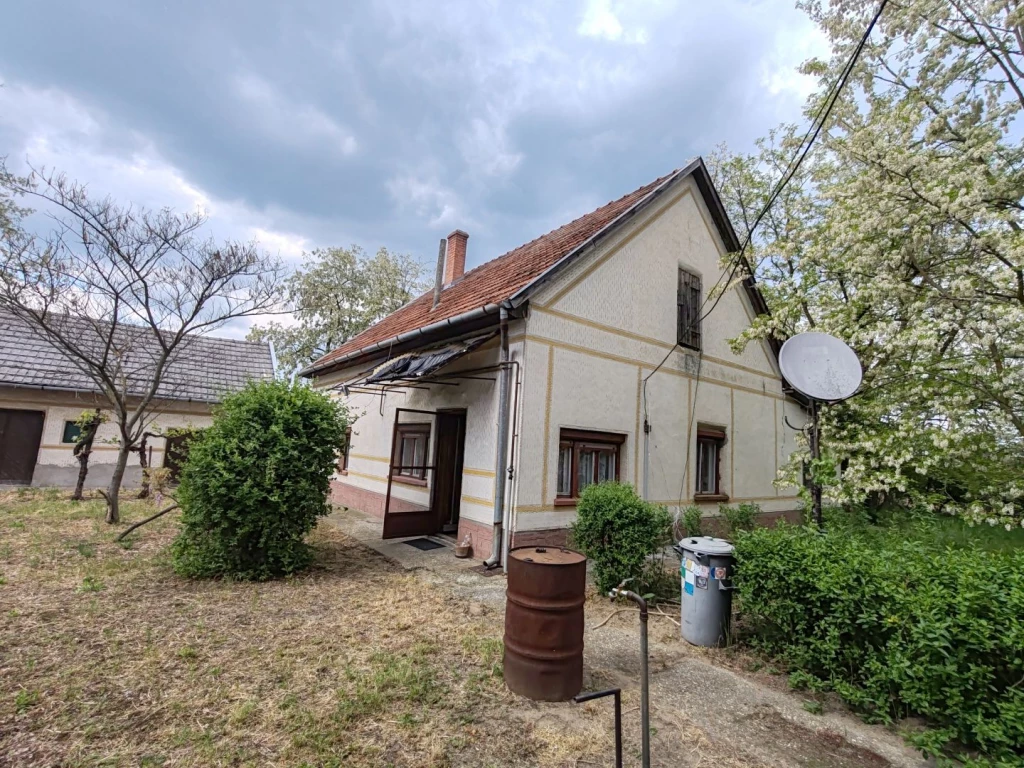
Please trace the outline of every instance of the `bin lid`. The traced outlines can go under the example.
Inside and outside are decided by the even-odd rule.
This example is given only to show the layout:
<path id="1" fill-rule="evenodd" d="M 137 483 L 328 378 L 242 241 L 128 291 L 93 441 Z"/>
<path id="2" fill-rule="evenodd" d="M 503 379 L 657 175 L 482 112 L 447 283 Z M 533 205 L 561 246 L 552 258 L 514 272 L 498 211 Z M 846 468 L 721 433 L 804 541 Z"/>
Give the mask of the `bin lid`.
<path id="1" fill-rule="evenodd" d="M 679 546 L 692 552 L 710 555 L 729 555 L 733 554 L 735 548 L 731 543 L 724 539 L 708 536 L 702 536 L 700 537 L 689 537 L 684 539 L 679 542 Z"/>

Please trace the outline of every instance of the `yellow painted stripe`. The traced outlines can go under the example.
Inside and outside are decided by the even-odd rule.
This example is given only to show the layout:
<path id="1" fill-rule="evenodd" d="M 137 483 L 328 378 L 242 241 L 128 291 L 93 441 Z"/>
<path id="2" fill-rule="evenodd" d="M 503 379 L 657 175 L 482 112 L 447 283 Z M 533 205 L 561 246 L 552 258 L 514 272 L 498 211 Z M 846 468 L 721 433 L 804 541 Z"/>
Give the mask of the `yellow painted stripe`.
<path id="1" fill-rule="evenodd" d="M 461 499 L 465 502 L 475 504 L 481 505 L 487 507 L 493 507 L 493 500 L 490 501 L 483 499 L 466 495 L 462 495 Z"/>
<path id="2" fill-rule="evenodd" d="M 380 462 L 390 464 L 390 462 L 387 458 L 365 454 L 350 452 L 350 458 L 355 458 L 372 461 Z"/>
<path id="3" fill-rule="evenodd" d="M 600 358 L 633 366 L 637 365 L 651 367 L 650 363 L 632 358 L 599 351 L 542 336 L 527 334 L 529 340 L 592 357 Z M 781 400 L 785 399 L 784 395 L 743 386 L 701 375 L 702 381 L 709 384 Z M 657 372 L 691 379 L 692 375 L 682 371 L 664 366 Z"/>
<path id="4" fill-rule="evenodd" d="M 616 253 L 628 244 L 655 222 L 676 203 L 691 194 L 691 189 L 688 187 L 664 204 L 661 209 L 641 225 L 636 228 L 587 267 L 556 294 L 547 304 L 551 305 L 555 304 Z"/>
<path id="5" fill-rule="evenodd" d="M 547 371 L 544 413 L 544 438 L 542 456 L 542 476 L 541 481 L 542 499 L 547 499 L 548 460 L 549 446 L 552 391 L 554 366 L 554 347 L 549 345 L 548 350 Z"/>
<path id="6" fill-rule="evenodd" d="M 463 472 L 464 474 L 494 479 L 495 475 L 494 471 L 467 467 L 463 467 Z"/>
<path id="7" fill-rule="evenodd" d="M 544 305 L 534 304 L 530 310 L 565 320 L 569 322 L 598 330 L 635 341 L 640 341 L 667 350 L 675 347 L 670 343 L 656 338 L 635 333 L 594 321 Z M 724 359 L 705 354 L 702 360 L 778 381 L 779 377 L 774 373 L 760 370 Z"/>

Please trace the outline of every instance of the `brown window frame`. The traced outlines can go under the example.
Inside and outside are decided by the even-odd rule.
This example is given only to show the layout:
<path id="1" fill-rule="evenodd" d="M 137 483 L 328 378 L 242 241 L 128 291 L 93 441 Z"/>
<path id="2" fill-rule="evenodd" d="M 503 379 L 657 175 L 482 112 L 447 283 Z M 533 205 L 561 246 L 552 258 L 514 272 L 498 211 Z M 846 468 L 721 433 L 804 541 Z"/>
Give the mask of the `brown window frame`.
<path id="1" fill-rule="evenodd" d="M 713 428 L 698 428 L 697 435 L 695 484 L 694 499 L 728 500 L 728 496 L 722 491 L 721 478 L 721 464 L 723 448 L 726 442 L 726 434 L 724 430 Z M 700 488 L 703 477 L 701 462 L 701 444 L 715 445 L 715 475 L 714 488 L 710 490 Z"/>
<path id="2" fill-rule="evenodd" d="M 338 464 L 338 473 L 347 476 L 349 467 L 352 431 L 351 426 L 345 430 L 344 442 L 340 454 Z"/>
<path id="3" fill-rule="evenodd" d="M 395 454 L 392 458 L 392 463 L 395 467 L 392 477 L 395 481 L 415 485 L 426 486 L 426 466 L 429 462 L 427 453 L 430 443 L 431 424 L 427 422 L 402 422 L 396 426 Z M 423 463 L 415 469 L 400 469 L 403 442 L 406 438 L 423 440 Z M 413 451 L 414 457 L 416 452 L 414 447 Z"/>
<path id="4" fill-rule="evenodd" d="M 559 450 L 556 462 L 555 505 L 575 505 L 579 495 L 579 456 L 585 450 L 613 453 L 615 464 L 614 480 L 619 482 L 620 476 L 622 447 L 627 437 L 622 434 L 563 428 L 559 434 Z M 572 453 L 568 493 L 562 492 L 559 486 L 562 450 L 568 447 Z M 597 483 L 599 463 L 595 461 L 592 483 Z"/>
<path id="5" fill-rule="evenodd" d="M 700 276 L 680 266 L 678 273 L 677 298 L 677 343 L 681 346 L 697 350 L 702 349 L 702 338 L 700 314 L 702 305 L 702 280 Z"/>

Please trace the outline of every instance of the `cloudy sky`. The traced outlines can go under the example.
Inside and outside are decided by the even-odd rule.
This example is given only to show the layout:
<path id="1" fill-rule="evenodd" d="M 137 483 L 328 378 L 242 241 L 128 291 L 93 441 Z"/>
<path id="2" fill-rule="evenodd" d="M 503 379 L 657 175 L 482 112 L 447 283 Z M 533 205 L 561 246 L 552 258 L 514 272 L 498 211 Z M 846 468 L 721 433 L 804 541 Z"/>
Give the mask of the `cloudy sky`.
<path id="1" fill-rule="evenodd" d="M 291 261 L 315 246 L 359 244 L 371 252 L 382 245 L 432 262 L 438 238 L 458 227 L 470 232 L 468 266 L 475 266 L 649 181 L 723 141 L 741 150 L 782 120 L 796 120 L 812 84 L 793 71 L 802 60 L 828 51 L 823 39 L 789 0 L 556 0 L 476 2 L 246 0 L 213 2 L 24 1 L 5 4 L 0 64 L 0 152 L 14 171 L 30 164 L 61 169 L 101 193 L 144 206 L 206 209 L 216 238 L 258 239 L 265 248 Z"/>

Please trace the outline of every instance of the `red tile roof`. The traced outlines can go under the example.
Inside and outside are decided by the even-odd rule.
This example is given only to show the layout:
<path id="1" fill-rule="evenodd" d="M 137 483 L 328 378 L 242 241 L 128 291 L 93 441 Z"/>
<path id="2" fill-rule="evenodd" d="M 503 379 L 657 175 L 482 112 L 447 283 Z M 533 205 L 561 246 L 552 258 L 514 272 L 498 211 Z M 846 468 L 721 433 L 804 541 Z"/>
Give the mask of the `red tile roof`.
<path id="1" fill-rule="evenodd" d="M 391 339 L 401 334 L 418 329 L 509 298 L 538 277 L 562 258 L 606 227 L 620 215 L 643 200 L 676 172 L 673 172 L 503 255 L 485 263 L 468 272 L 454 284 L 444 289 L 438 305 L 432 309 L 433 291 L 429 291 L 383 319 L 315 362 L 304 373 L 320 369 L 331 362 L 368 346 Z"/>

